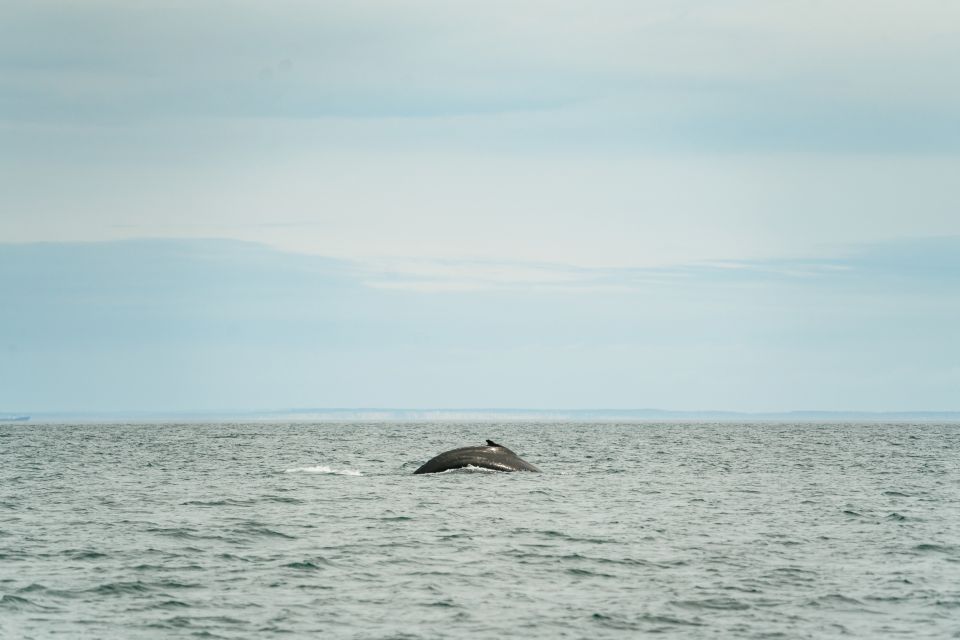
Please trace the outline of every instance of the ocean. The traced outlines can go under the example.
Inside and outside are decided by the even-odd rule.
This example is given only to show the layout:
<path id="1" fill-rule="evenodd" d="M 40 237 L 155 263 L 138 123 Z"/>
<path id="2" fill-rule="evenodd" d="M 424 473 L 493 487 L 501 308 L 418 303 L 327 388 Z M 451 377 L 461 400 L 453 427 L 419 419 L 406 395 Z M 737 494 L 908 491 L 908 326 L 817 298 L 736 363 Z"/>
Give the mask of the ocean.
<path id="1" fill-rule="evenodd" d="M 664 638 L 960 638 L 960 425 L 956 424 L 359 423 L 355 424 L 0 424 L 0 638 L 66 638 L 626 638 L 657 634 Z M 542 474 L 467 470 L 416 476 L 411 471 L 439 452 L 489 439 L 500 442 L 543 470 Z"/>

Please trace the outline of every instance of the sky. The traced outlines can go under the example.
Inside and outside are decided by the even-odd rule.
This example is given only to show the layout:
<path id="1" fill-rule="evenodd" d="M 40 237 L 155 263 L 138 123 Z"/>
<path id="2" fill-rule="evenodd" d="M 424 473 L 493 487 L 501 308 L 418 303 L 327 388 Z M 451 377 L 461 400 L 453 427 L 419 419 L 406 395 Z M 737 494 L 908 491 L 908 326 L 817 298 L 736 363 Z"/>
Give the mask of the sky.
<path id="1" fill-rule="evenodd" d="M 685 410 L 960 410 L 960 82 L 960 5 L 953 0 L 550 1 L 153 2 L 12 0 L 0 4 L 0 411 L 244 410 L 299 407 L 405 407 L 658 408 Z"/>

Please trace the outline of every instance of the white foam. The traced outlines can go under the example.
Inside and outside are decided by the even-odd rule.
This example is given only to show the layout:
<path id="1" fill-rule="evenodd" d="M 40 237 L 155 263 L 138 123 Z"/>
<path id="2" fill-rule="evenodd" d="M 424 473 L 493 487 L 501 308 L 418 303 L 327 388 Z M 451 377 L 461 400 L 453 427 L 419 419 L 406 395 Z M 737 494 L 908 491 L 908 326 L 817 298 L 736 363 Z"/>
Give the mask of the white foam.
<path id="1" fill-rule="evenodd" d="M 360 471 L 348 469 L 341 470 L 333 469 L 328 466 L 322 465 L 318 465 L 311 467 L 301 467 L 286 469 L 283 473 L 304 473 L 327 474 L 353 476 L 363 476 Z"/>
<path id="2" fill-rule="evenodd" d="M 445 471 L 439 473 L 465 473 L 463 472 L 472 473 L 499 473 L 500 471 L 493 469 L 471 465 L 466 465 L 468 466 L 445 470 Z"/>

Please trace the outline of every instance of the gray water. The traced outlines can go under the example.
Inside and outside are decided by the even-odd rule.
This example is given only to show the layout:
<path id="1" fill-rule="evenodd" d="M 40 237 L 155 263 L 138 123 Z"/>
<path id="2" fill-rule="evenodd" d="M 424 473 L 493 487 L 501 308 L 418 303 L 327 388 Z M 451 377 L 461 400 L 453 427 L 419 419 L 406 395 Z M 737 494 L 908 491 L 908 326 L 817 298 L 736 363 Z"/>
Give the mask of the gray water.
<path id="1" fill-rule="evenodd" d="M 265 424 L 49 425 L 0 425 L 0 635 L 4 638 L 298 638 L 615 638 L 657 633 L 668 638 L 960 637 L 960 425 L 612 424 Z M 488 438 L 501 442 L 544 470 L 542 474 L 468 471 L 414 477 L 410 472 L 438 452 Z"/>

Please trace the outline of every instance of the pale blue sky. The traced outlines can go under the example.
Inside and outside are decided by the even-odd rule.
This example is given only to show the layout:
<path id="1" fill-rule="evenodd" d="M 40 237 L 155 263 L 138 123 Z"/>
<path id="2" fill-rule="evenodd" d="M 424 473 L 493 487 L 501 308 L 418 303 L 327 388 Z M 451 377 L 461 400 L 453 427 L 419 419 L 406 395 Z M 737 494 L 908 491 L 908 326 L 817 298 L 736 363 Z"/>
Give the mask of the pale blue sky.
<path id="1" fill-rule="evenodd" d="M 812 409 L 960 409 L 960 278 L 960 83 L 960 5 L 952 0 L 787 2 L 765 0 L 541 2 L 95 2 L 4 2 L 0 12 L 0 411 L 265 408 L 298 406 L 589 407 L 763 410 Z"/>

